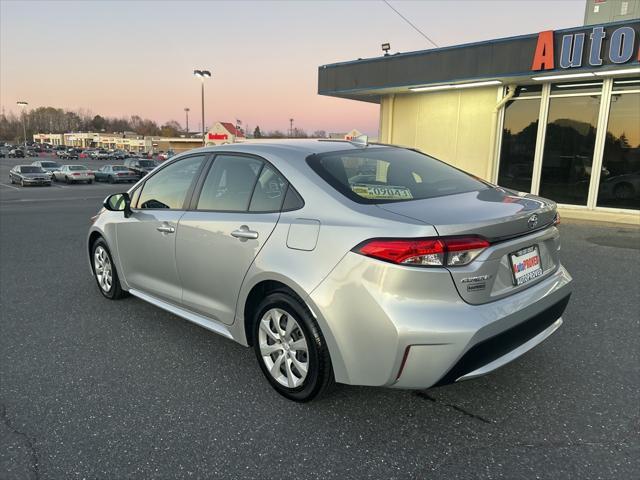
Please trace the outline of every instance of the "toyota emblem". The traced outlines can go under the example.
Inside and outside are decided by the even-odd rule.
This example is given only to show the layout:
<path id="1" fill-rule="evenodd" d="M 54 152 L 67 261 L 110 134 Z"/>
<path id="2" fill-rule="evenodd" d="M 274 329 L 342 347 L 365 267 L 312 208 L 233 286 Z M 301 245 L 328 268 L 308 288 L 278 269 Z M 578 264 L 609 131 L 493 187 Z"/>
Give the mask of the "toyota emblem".
<path id="1" fill-rule="evenodd" d="M 529 228 L 532 229 L 533 229 L 537 226 L 538 222 L 538 216 L 535 214 L 534 214 L 530 216 L 527 223 Z"/>

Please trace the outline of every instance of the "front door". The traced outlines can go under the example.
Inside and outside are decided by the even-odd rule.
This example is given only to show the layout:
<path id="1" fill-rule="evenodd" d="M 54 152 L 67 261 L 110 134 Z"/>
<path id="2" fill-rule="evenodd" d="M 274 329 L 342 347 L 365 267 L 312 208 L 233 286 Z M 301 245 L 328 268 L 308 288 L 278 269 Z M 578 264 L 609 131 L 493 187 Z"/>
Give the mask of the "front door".
<path id="1" fill-rule="evenodd" d="M 233 323 L 238 295 L 245 275 L 254 260 L 276 226 L 287 185 L 283 177 L 269 165 L 257 158 L 237 155 L 217 155 L 214 160 L 204 182 L 194 210 L 186 212 L 179 221 L 176 249 L 178 271 L 183 287 L 183 303 L 186 308 L 227 324 Z"/>
<path id="2" fill-rule="evenodd" d="M 116 226 L 117 245 L 124 278 L 131 287 L 176 304 L 180 304 L 182 288 L 178 276 L 175 255 L 176 237 L 180 219 L 185 213 L 184 208 L 205 159 L 204 155 L 183 158 L 164 167 L 152 175 L 145 182 L 131 216 Z"/>

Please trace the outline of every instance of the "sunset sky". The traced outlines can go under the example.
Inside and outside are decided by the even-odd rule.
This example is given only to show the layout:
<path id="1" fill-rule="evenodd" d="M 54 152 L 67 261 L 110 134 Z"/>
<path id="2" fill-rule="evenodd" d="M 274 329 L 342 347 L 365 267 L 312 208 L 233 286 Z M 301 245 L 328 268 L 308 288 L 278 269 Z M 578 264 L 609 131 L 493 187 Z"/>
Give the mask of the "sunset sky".
<path id="1" fill-rule="evenodd" d="M 391 42 L 392 53 L 428 49 L 432 46 L 381 1 L 190 2 L 186 1 L 0 1 L 0 100 L 6 112 L 15 110 L 16 100 L 29 101 L 29 108 L 48 106 L 86 110 L 108 116 L 140 115 L 162 123 L 172 119 L 184 124 L 184 107 L 191 107 L 190 128 L 197 129 L 200 116 L 200 84 L 192 75 L 193 68 L 211 69 L 214 77 L 206 82 L 206 123 L 240 119 L 252 129 L 258 124 L 264 130 L 278 129 L 286 131 L 289 117 L 295 118 L 295 125 L 306 130 L 346 131 L 355 128 L 374 136 L 378 128 L 378 105 L 317 96 L 317 67 L 323 64 L 381 55 L 380 43 Z M 555 1 L 456 1 L 444 1 L 393 1 L 389 2 L 441 46 L 450 45 L 582 25 L 585 0 Z"/>

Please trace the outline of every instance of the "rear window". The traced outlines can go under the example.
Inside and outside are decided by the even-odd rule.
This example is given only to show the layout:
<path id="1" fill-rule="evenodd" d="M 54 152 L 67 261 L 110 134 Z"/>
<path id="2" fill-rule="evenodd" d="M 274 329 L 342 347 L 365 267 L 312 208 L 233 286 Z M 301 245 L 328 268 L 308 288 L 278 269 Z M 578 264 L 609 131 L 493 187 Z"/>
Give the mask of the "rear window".
<path id="1" fill-rule="evenodd" d="M 21 167 L 20 168 L 20 172 L 23 173 L 43 173 L 43 170 L 38 166 L 23 166 Z"/>
<path id="2" fill-rule="evenodd" d="M 69 170 L 74 171 L 78 171 L 87 170 L 89 169 L 85 166 L 83 166 L 77 165 L 79 166 L 73 165 L 71 166 L 69 166 Z"/>
<path id="3" fill-rule="evenodd" d="M 387 147 L 343 151 L 309 156 L 307 161 L 313 170 L 339 192 L 359 203 L 385 203 L 424 199 L 487 189 L 488 185 L 476 178 L 429 156 L 407 149 Z"/>
<path id="4" fill-rule="evenodd" d="M 123 166 L 114 166 L 111 168 L 115 171 L 128 171 L 129 169 L 127 167 Z"/>

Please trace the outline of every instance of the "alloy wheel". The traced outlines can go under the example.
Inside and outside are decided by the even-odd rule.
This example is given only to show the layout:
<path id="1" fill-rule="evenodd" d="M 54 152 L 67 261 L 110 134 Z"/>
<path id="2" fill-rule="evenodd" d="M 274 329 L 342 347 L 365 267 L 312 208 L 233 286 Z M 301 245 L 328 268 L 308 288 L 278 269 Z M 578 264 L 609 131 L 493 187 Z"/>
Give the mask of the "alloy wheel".
<path id="1" fill-rule="evenodd" d="M 273 308 L 265 312 L 260 322 L 258 339 L 260 351 L 263 361 L 273 379 L 282 385 L 289 388 L 296 388 L 302 385 L 307 375 L 309 367 L 309 355 L 307 342 L 299 323 L 292 315 L 280 308 Z"/>
<path id="2" fill-rule="evenodd" d="M 99 286 L 104 292 L 108 292 L 111 290 L 113 279 L 112 265 L 108 254 L 102 246 L 98 246 L 94 252 L 94 267 L 95 273 Z"/>

